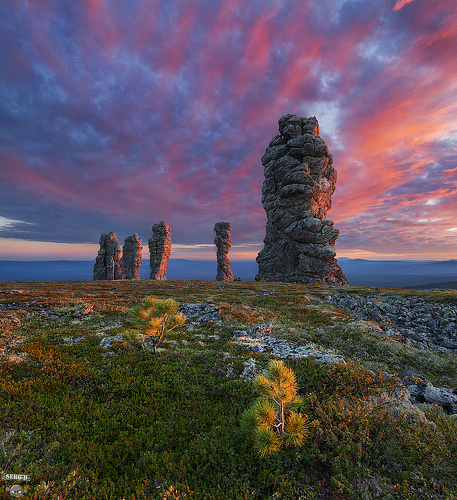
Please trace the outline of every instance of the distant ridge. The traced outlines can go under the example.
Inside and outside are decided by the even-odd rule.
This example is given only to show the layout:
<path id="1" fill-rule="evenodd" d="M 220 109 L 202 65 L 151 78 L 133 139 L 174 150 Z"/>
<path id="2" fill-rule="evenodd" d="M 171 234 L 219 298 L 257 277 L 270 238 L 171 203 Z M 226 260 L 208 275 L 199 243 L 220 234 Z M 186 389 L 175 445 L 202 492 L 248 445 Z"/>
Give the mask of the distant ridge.
<path id="1" fill-rule="evenodd" d="M 386 288 L 456 288 L 457 278 L 457 260 L 439 261 L 372 261 L 360 259 L 339 258 L 338 261 L 351 286 L 372 286 Z M 50 281 L 83 281 L 92 280 L 95 260 L 85 261 L 76 261 L 61 260 L 57 261 L 0 261 L 0 281 L 7 282 Z M 217 260 L 205 260 L 169 259 L 168 264 L 167 279 L 172 280 L 215 280 L 217 272 Z M 247 261 L 235 261 L 230 261 L 234 278 L 239 278 L 243 281 L 253 281 L 258 271 L 258 266 L 255 260 Z M 140 279 L 148 279 L 150 273 L 149 262 L 145 259 L 140 269 Z"/>
<path id="2" fill-rule="evenodd" d="M 93 279 L 94 261 L 75 261 L 59 260 L 57 261 L 0 261 L 0 281 L 6 282 L 51 281 L 85 281 Z M 217 272 L 217 260 L 205 261 L 181 259 L 169 259 L 168 263 L 167 278 L 171 280 L 215 280 Z M 258 267 L 256 261 L 230 261 L 234 278 L 239 278 L 244 281 L 254 281 Z M 149 279 L 150 273 L 149 261 L 145 260 L 140 269 L 140 279 Z"/>
<path id="3" fill-rule="evenodd" d="M 449 281 L 451 282 L 430 283 L 431 284 L 418 285 L 406 287 L 406 288 L 411 289 L 444 289 L 457 290 L 457 281 Z"/>
<path id="4" fill-rule="evenodd" d="M 445 261 L 433 261 L 429 260 L 419 261 L 410 261 L 406 260 L 390 261 L 339 258 L 338 261 L 348 279 L 350 285 L 361 286 L 367 286 L 392 287 L 405 288 L 415 286 L 428 286 L 435 283 L 443 284 L 457 281 L 457 260 L 453 259 Z"/>

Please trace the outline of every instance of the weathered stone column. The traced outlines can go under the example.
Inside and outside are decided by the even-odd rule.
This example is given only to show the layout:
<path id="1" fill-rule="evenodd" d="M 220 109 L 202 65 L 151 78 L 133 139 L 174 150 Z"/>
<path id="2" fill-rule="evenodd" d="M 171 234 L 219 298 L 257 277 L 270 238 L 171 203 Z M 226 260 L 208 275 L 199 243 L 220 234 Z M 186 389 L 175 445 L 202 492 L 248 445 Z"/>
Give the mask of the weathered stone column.
<path id="1" fill-rule="evenodd" d="M 153 236 L 149 239 L 148 243 L 150 254 L 150 264 L 151 270 L 150 279 L 159 280 L 167 280 L 167 261 L 171 254 L 171 232 L 168 225 L 165 221 L 152 225 Z"/>
<path id="2" fill-rule="evenodd" d="M 96 280 L 113 280 L 122 279 L 122 271 L 120 263 L 122 256 L 122 251 L 119 245 L 118 238 L 116 234 L 112 232 L 101 234 L 99 243 L 101 244 L 95 261 L 93 279 Z"/>
<path id="3" fill-rule="evenodd" d="M 121 266 L 123 277 L 123 279 L 133 279 L 137 280 L 140 279 L 139 270 L 142 263 L 142 254 L 141 252 L 143 248 L 142 242 L 137 233 L 133 235 L 125 237 L 123 248 L 123 255 L 121 261 Z"/>
<path id="4" fill-rule="evenodd" d="M 333 227 L 333 222 L 325 219 L 327 212 L 331 207 L 331 196 L 334 192 L 338 173 L 332 165 L 333 159 L 324 141 L 319 135 L 319 126 L 316 118 L 301 118 L 295 115 L 286 115 L 278 120 L 280 134 L 272 139 L 262 158 L 265 178 L 262 189 L 262 201 L 267 217 L 266 234 L 263 248 L 258 255 L 259 272 L 257 278 L 261 280 L 300 281 L 307 283 L 315 283 L 347 285 L 347 280 L 336 260 L 334 247 L 339 231 Z"/>
<path id="5" fill-rule="evenodd" d="M 215 224 L 214 229 L 216 235 L 214 242 L 217 248 L 217 265 L 218 263 L 216 281 L 233 281 L 233 276 L 228 256 L 231 246 L 231 224 L 228 222 L 219 222 Z"/>

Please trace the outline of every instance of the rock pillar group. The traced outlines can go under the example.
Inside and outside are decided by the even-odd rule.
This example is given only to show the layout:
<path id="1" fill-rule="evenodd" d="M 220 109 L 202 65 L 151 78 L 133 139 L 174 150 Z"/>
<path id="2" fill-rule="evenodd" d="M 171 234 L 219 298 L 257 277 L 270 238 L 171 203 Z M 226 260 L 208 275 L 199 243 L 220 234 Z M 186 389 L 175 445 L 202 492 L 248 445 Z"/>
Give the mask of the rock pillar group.
<path id="1" fill-rule="evenodd" d="M 333 227 L 333 222 L 325 219 L 327 212 L 331 207 L 331 197 L 335 189 L 337 173 L 333 165 L 333 159 L 324 141 L 319 135 L 319 126 L 316 118 L 301 118 L 295 115 L 286 115 L 279 119 L 279 134 L 272 139 L 262 158 L 265 178 L 262 189 L 262 203 L 267 215 L 266 235 L 263 248 L 256 259 L 259 265 L 258 280 L 301 281 L 308 283 L 314 283 L 347 285 L 347 280 L 336 260 L 334 247 L 339 231 Z"/>
<path id="2" fill-rule="evenodd" d="M 217 222 L 214 227 L 216 234 L 214 241 L 217 248 L 217 272 L 216 281 L 233 281 L 233 276 L 228 256 L 231 246 L 231 224 L 228 222 Z"/>

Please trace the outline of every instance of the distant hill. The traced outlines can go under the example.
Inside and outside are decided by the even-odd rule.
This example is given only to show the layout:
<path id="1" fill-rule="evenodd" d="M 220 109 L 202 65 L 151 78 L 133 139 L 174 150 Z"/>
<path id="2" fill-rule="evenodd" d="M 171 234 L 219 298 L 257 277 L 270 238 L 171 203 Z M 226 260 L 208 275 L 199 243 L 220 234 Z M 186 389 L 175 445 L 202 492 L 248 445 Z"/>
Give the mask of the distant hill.
<path id="1" fill-rule="evenodd" d="M 350 284 L 360 286 L 399 287 L 399 288 L 442 283 L 457 281 L 457 260 L 437 261 L 387 261 L 339 258 L 338 262 L 346 275 Z"/>
<path id="2" fill-rule="evenodd" d="M 419 287 L 424 288 L 456 288 L 457 276 L 457 260 L 439 261 L 377 261 L 358 259 L 339 258 L 338 262 L 346 275 L 350 284 L 356 286 L 373 286 L 391 288 Z M 0 281 L 12 282 L 17 281 L 75 281 L 92 280 L 94 261 L 61 261 L 0 261 Z M 167 277 L 171 280 L 215 280 L 217 267 L 216 261 L 207 261 L 179 259 L 169 259 Z M 232 271 L 235 278 L 239 278 L 243 281 L 253 281 L 258 271 L 257 262 L 253 261 L 231 261 Z M 149 262 L 145 260 L 140 270 L 140 279 L 148 279 L 150 271 Z"/>
<path id="3" fill-rule="evenodd" d="M 457 281 L 449 281 L 451 282 L 430 283 L 429 284 L 410 286 L 406 288 L 413 289 L 442 289 L 457 290 Z"/>
<path id="4" fill-rule="evenodd" d="M 58 261 L 0 261 L 0 281 L 75 281 L 92 280 L 93 274 L 94 261 L 71 261 L 62 260 Z M 217 272 L 217 261 L 188 260 L 184 259 L 169 259 L 168 264 L 167 277 L 171 280 L 214 280 Z M 235 278 L 239 278 L 244 281 L 253 281 L 258 269 L 256 261 L 231 261 L 231 267 Z M 148 279 L 150 274 L 149 261 L 143 261 L 140 271 L 140 279 Z"/>

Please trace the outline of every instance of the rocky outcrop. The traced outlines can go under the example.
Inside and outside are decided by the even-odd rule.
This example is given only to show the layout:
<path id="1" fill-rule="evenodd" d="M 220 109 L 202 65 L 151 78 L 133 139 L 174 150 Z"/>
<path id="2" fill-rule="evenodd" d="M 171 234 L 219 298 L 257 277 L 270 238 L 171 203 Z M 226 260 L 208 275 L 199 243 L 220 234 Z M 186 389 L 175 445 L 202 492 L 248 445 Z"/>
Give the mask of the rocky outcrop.
<path id="1" fill-rule="evenodd" d="M 342 356 L 319 350 L 310 345 L 298 345 L 283 339 L 275 338 L 272 333 L 272 324 L 269 325 L 257 325 L 256 327 L 246 330 L 237 330 L 233 332 L 232 341 L 239 345 L 245 346 L 254 352 L 266 352 L 273 356 L 285 359 L 312 357 L 323 364 L 340 363 L 346 364 Z"/>
<path id="2" fill-rule="evenodd" d="M 272 139 L 262 159 L 265 178 L 262 190 L 262 201 L 267 217 L 266 234 L 263 248 L 256 259 L 259 265 L 258 279 L 265 280 L 291 281 L 296 280 L 308 283 L 347 285 L 347 280 L 336 260 L 334 247 L 339 231 L 333 227 L 333 222 L 325 219 L 327 212 L 331 207 L 331 197 L 335 189 L 337 173 L 332 165 L 333 159 L 324 141 L 319 135 L 319 126 L 316 118 L 301 118 L 295 115 L 285 115 L 278 121 L 280 134 Z"/>
<path id="3" fill-rule="evenodd" d="M 203 304 L 199 303 L 197 304 L 182 304 L 178 306 L 178 311 L 183 313 L 186 317 L 187 324 L 194 323 L 198 325 L 202 325 L 208 323 L 219 323 L 221 320 L 220 314 L 220 310 L 213 304 Z"/>
<path id="4" fill-rule="evenodd" d="M 96 280 L 113 280 L 122 279 L 122 271 L 120 262 L 122 257 L 122 251 L 119 245 L 118 238 L 116 234 L 112 232 L 100 234 L 100 248 L 95 261 L 93 279 Z"/>
<path id="5" fill-rule="evenodd" d="M 143 248 L 142 241 L 136 232 L 135 234 L 125 238 L 123 248 L 123 255 L 121 261 L 121 267 L 124 280 L 125 279 L 140 279 L 139 270 L 142 263 L 142 254 L 141 252 Z"/>
<path id="6" fill-rule="evenodd" d="M 216 281 L 233 281 L 233 276 L 228 256 L 231 246 L 231 224 L 228 222 L 219 222 L 215 224 L 214 229 L 216 235 L 214 242 L 217 248 L 217 270 Z"/>
<path id="7" fill-rule="evenodd" d="M 150 264 L 151 270 L 150 279 L 159 280 L 166 280 L 167 276 L 167 260 L 169 259 L 171 252 L 171 232 L 168 225 L 165 221 L 152 225 L 153 236 L 149 239 L 148 243 L 150 254 Z"/>
<path id="8" fill-rule="evenodd" d="M 386 335 L 421 350 L 432 350 L 436 352 L 449 352 L 457 354 L 457 301 L 451 302 L 439 302 L 428 300 L 418 297 L 404 297 L 399 295 L 386 293 L 362 295 L 335 292 L 325 295 L 324 300 L 333 305 L 349 309 L 354 317 L 377 321 Z"/>
<path id="9" fill-rule="evenodd" d="M 403 385 L 407 388 L 406 398 L 405 399 L 413 404 L 437 405 L 442 407 L 445 413 L 452 415 L 457 414 L 457 389 L 442 387 L 435 387 L 426 379 L 420 375 L 412 372 L 407 372 L 397 375 Z"/>

